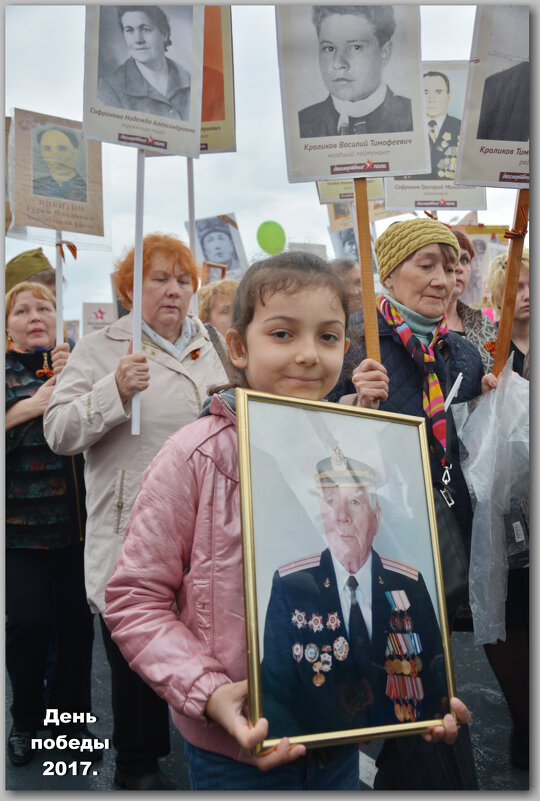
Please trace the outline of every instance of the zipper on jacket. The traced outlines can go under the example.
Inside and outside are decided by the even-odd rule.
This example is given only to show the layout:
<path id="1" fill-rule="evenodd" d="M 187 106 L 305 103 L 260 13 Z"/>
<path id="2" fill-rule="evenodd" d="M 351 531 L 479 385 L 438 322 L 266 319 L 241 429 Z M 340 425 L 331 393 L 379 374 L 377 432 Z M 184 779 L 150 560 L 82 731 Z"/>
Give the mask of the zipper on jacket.
<path id="1" fill-rule="evenodd" d="M 123 493 L 125 474 L 125 470 L 121 470 L 120 483 L 119 487 L 118 500 L 116 505 L 117 511 L 116 523 L 115 530 L 115 534 L 119 534 L 121 516 L 124 505 L 123 502 Z"/>
<path id="2" fill-rule="evenodd" d="M 77 520 L 79 531 L 79 538 L 82 543 L 84 537 L 82 527 L 82 522 L 81 509 L 80 498 L 77 479 L 77 475 L 75 465 L 75 457 L 71 455 L 71 463 L 73 475 L 74 483 L 76 506 L 77 516 Z"/>

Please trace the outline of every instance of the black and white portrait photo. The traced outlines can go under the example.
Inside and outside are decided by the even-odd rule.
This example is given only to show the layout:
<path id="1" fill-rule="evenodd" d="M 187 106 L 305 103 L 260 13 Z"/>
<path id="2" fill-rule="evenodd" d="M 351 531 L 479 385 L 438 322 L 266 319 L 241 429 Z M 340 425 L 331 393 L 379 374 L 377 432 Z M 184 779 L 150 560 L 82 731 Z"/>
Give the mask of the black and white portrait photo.
<path id="1" fill-rule="evenodd" d="M 513 188 L 528 188 L 530 171 L 529 148 L 530 67 L 529 60 L 529 23 L 530 7 L 526 5 L 478 5 L 476 9 L 460 144 L 456 169 L 456 181 L 461 184 Z"/>
<path id="2" fill-rule="evenodd" d="M 276 5 L 278 58 L 289 181 L 323 180 L 361 175 L 366 177 L 387 176 L 415 171 L 426 172 L 429 167 L 427 138 L 424 134 L 419 7 L 394 5 Z"/>
<path id="3" fill-rule="evenodd" d="M 393 6 L 331 6 L 312 6 L 312 20 L 317 43 L 320 74 L 328 93 L 326 99 L 300 110 L 298 115 L 301 138 L 341 135 L 360 135 L 366 133 L 381 133 L 413 130 L 411 99 L 395 93 L 385 80 L 385 69 L 392 56 L 392 40 L 396 25 Z"/>
<path id="4" fill-rule="evenodd" d="M 37 125 L 32 132 L 32 194 L 87 203 L 86 157 L 86 147 L 80 131 L 61 126 L 47 125 Z"/>
<path id="5" fill-rule="evenodd" d="M 99 39 L 98 100 L 105 105 L 145 113 L 155 114 L 181 120 L 189 120 L 190 114 L 191 76 L 189 69 L 191 58 L 191 39 L 192 7 L 149 6 L 145 5 L 127 6 L 100 6 Z M 184 64 L 176 60 L 180 53 Z M 171 7 L 175 13 L 171 15 Z"/>
<path id="6" fill-rule="evenodd" d="M 477 135 L 478 139 L 518 142 L 527 142 L 529 137 L 530 74 L 529 55 L 529 6 L 513 6 L 509 8 L 503 7 L 494 17 L 487 66 L 487 75 L 483 89 Z"/>
<path id="7" fill-rule="evenodd" d="M 197 237 L 196 250 L 198 260 L 226 265 L 226 277 L 239 279 L 247 266 L 247 260 L 234 214 L 225 214 L 194 220 Z M 189 229 L 187 222 L 185 227 Z"/>

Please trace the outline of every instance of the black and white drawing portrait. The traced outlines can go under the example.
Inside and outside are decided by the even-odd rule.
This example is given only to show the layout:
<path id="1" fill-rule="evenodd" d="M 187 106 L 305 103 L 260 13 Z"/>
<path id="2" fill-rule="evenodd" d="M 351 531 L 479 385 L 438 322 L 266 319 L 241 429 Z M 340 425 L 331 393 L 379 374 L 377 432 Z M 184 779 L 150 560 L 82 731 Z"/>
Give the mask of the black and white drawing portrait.
<path id="1" fill-rule="evenodd" d="M 325 99 L 299 110 L 298 118 L 301 138 L 342 135 L 360 135 L 366 133 L 381 133 L 413 130 L 411 99 L 395 92 L 385 80 L 386 69 L 392 58 L 396 18 L 393 6 L 320 6 L 312 7 L 313 47 L 317 47 L 320 75 L 328 93 Z"/>
<path id="2" fill-rule="evenodd" d="M 86 147 L 80 131 L 66 127 L 49 124 L 45 125 L 37 125 L 32 132 L 32 194 L 87 203 L 86 157 Z"/>
<path id="3" fill-rule="evenodd" d="M 231 217 L 231 223 L 219 216 L 201 219 L 195 221 L 197 236 L 205 261 L 227 265 L 227 277 L 239 277 L 246 265 L 238 231 Z"/>
<path id="4" fill-rule="evenodd" d="M 105 105 L 128 110 L 162 116 L 185 121 L 190 119 L 192 39 L 193 6 L 188 6 L 127 5 L 123 6 L 101 6 L 99 25 L 98 100 Z"/>

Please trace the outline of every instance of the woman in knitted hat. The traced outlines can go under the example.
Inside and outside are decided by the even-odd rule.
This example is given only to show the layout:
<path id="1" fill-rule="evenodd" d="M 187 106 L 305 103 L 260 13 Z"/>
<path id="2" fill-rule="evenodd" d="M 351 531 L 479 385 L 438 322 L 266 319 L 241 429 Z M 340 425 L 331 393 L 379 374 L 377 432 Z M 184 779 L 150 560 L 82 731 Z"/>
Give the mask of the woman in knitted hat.
<path id="1" fill-rule="evenodd" d="M 349 333 L 351 340 L 342 377 L 327 399 L 334 401 L 426 418 L 432 479 L 441 481 L 446 466 L 451 467 L 451 483 L 455 493 L 455 511 L 466 550 L 470 551 L 472 508 L 467 486 L 460 467 L 458 441 L 454 429 L 447 439 L 444 400 L 461 371 L 463 378 L 456 398 L 458 402 L 470 399 L 496 385 L 497 379 L 491 374 L 484 375 L 481 358 L 476 348 L 466 339 L 448 330 L 445 311 L 456 284 L 455 272 L 460 252 L 459 243 L 450 229 L 438 220 L 421 218 L 391 224 L 374 244 L 383 292 L 377 296 L 378 322 L 381 362 L 366 357 L 361 319 L 358 314 L 352 316 Z M 375 789 L 477 789 L 474 764 L 468 733 L 464 728 L 455 746 L 439 753 L 445 769 L 431 768 L 435 760 L 423 758 L 419 738 L 398 738 L 385 741 L 377 763 L 379 768 L 375 783 Z"/>

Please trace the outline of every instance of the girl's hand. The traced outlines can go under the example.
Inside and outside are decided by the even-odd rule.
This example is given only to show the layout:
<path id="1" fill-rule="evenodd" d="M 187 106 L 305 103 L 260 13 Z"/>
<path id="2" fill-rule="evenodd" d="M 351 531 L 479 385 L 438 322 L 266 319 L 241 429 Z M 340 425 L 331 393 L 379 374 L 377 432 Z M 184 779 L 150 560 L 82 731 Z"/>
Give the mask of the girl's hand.
<path id="1" fill-rule="evenodd" d="M 52 368 L 55 375 L 59 375 L 65 366 L 70 354 L 69 344 L 64 342 L 59 344 L 51 351 L 52 363 Z"/>
<path id="2" fill-rule="evenodd" d="M 437 742 L 442 740 L 445 744 L 452 745 L 458 737 L 458 726 L 452 714 L 449 713 L 445 715 L 441 724 L 434 727 L 428 732 L 422 734 L 423 739 L 428 742 Z M 471 719 L 471 715 L 465 704 L 459 698 L 454 697 L 450 699 L 450 707 L 455 712 L 458 723 L 469 723 Z"/>
<path id="3" fill-rule="evenodd" d="M 268 732 L 268 721 L 264 718 L 259 719 L 254 726 L 250 727 L 245 711 L 247 706 L 247 680 L 239 682 L 222 685 L 212 694 L 206 705 L 206 715 L 221 725 L 248 752 L 258 744 L 263 742 Z M 262 771 L 268 770 L 280 764 L 290 762 L 305 754 L 305 746 L 301 745 L 290 746 L 288 738 L 282 738 L 279 744 L 255 757 L 257 766 Z"/>
<path id="4" fill-rule="evenodd" d="M 484 375 L 481 382 L 482 394 L 485 394 L 492 389 L 496 388 L 498 381 L 497 377 L 493 373 L 489 373 Z"/>
<path id="5" fill-rule="evenodd" d="M 133 353 L 133 341 L 131 338 L 126 356 L 120 357 L 115 373 L 115 377 L 118 390 L 123 406 L 138 392 L 145 390 L 149 386 L 150 378 L 150 370 L 145 353 L 139 352 Z"/>
<path id="6" fill-rule="evenodd" d="M 388 397 L 389 380 L 386 368 L 380 363 L 373 359 L 365 359 L 355 369 L 352 374 L 352 382 L 357 392 L 357 405 L 361 407 L 368 408 L 377 409 L 381 401 L 385 401 Z"/>

